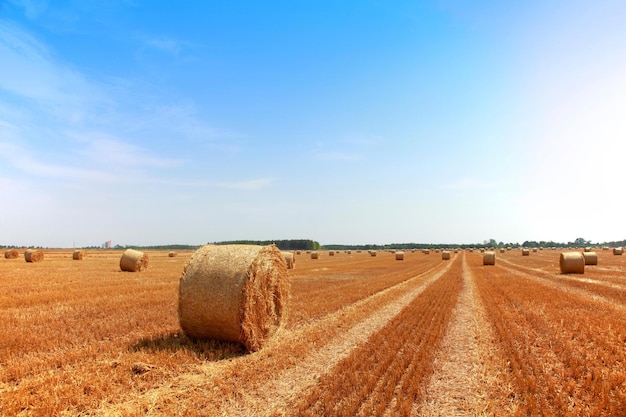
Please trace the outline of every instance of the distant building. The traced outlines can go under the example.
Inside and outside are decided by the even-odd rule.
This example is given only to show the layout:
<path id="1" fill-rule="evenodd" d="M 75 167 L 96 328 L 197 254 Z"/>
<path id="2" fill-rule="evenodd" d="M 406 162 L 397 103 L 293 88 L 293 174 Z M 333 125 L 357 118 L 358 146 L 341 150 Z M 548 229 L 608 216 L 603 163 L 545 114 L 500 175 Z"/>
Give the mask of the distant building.
<path id="1" fill-rule="evenodd" d="M 112 248 L 112 241 L 107 241 L 101 246 L 104 248 Z"/>

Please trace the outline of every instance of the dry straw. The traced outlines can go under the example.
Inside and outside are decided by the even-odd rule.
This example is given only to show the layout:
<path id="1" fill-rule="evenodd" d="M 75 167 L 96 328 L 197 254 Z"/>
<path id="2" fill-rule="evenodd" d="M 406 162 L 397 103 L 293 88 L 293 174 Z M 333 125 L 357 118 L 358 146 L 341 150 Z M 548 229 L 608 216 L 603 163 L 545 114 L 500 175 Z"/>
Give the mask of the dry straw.
<path id="1" fill-rule="evenodd" d="M 530 256 L 530 250 L 526 248 L 523 248 L 522 251 L 522 256 Z"/>
<path id="2" fill-rule="evenodd" d="M 616 255 L 623 255 L 623 247 L 615 247 L 617 248 L 613 248 L 613 254 Z"/>
<path id="3" fill-rule="evenodd" d="M 179 255 L 175 252 L 169 252 L 168 255 L 168 257 L 176 257 Z"/>
<path id="4" fill-rule="evenodd" d="M 442 260 L 450 260 L 450 252 L 448 251 L 442 251 Z"/>
<path id="5" fill-rule="evenodd" d="M 84 258 L 85 254 L 84 250 L 76 250 L 73 252 L 72 259 L 75 260 L 81 260 Z"/>
<path id="6" fill-rule="evenodd" d="M 560 269 L 562 274 L 574 273 L 578 273 L 583 274 L 585 265 L 585 259 L 582 252 L 562 252 L 560 255 Z"/>
<path id="7" fill-rule="evenodd" d="M 149 260 L 148 255 L 143 253 L 143 252 L 132 249 L 127 249 L 123 254 L 120 260 L 120 267 L 122 271 L 131 272 L 139 272 L 143 271 L 148 268 Z"/>
<path id="8" fill-rule="evenodd" d="M 296 257 L 295 256 L 293 252 L 285 251 L 281 251 L 281 253 L 285 260 L 288 269 L 292 269 L 295 268 Z"/>
<path id="9" fill-rule="evenodd" d="M 289 284 L 285 260 L 280 251 L 275 245 L 262 246 L 246 245 L 206 245 L 196 251 L 189 260 L 180 278 L 179 295 L 179 320 L 182 329 L 188 337 L 206 339 L 216 339 L 240 343 L 251 351 L 259 350 L 280 325 L 285 313 L 285 306 L 289 292 Z"/>
<path id="10" fill-rule="evenodd" d="M 15 249 L 8 249 L 10 250 L 6 250 L 4 255 L 6 259 L 17 259 L 19 256 L 19 252 Z"/>
<path id="11" fill-rule="evenodd" d="M 311 251 L 310 253 L 311 259 L 318 259 L 319 257 L 319 253 L 316 251 Z"/>
<path id="12" fill-rule="evenodd" d="M 26 250 L 24 255 L 25 257 L 25 261 L 28 262 L 39 262 L 44 260 L 44 254 L 42 251 L 33 249 L 29 249 L 27 250 Z"/>
<path id="13" fill-rule="evenodd" d="M 329 251 L 329 256 L 334 256 L 335 254 L 335 252 L 333 251 Z"/>
<path id="14" fill-rule="evenodd" d="M 395 254 L 395 259 L 398 260 L 404 260 L 404 252 L 402 251 L 396 251 Z"/>
<path id="15" fill-rule="evenodd" d="M 374 257 L 377 256 L 377 251 L 375 250 L 371 250 L 369 251 L 370 255 L 370 256 Z"/>
<path id="16" fill-rule="evenodd" d="M 583 254 L 585 262 L 585 265 L 597 265 L 598 263 L 598 257 L 596 252 L 588 251 L 584 251 Z"/>
<path id="17" fill-rule="evenodd" d="M 483 255 L 483 265 L 495 265 L 496 259 L 496 253 L 493 251 L 485 251 Z"/>

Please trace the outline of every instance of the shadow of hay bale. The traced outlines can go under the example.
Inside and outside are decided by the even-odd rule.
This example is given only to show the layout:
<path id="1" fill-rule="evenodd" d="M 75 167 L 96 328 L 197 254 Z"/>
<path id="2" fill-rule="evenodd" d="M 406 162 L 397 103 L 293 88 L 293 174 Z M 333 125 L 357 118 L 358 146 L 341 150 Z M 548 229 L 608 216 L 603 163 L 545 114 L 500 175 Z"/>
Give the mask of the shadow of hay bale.
<path id="1" fill-rule="evenodd" d="M 180 332 L 172 332 L 167 334 L 153 337 L 143 338 L 129 347 L 133 352 L 144 352 L 153 353 L 167 351 L 174 353 L 183 350 L 193 354 L 200 360 L 214 362 L 241 356 L 245 355 L 249 353 L 244 346 L 238 343 L 218 340 L 210 340 L 192 339 L 188 337 Z"/>

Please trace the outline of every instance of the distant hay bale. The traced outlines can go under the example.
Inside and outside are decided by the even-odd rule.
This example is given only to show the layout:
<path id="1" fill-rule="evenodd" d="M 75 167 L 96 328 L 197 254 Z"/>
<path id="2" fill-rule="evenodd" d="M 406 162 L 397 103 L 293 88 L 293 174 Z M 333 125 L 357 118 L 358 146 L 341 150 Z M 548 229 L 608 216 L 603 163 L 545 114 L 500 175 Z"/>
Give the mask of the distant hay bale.
<path id="1" fill-rule="evenodd" d="M 180 278 L 179 295 L 179 322 L 184 333 L 191 338 L 224 340 L 242 344 L 250 351 L 258 351 L 282 323 L 289 292 L 289 285 L 286 262 L 279 249 L 274 245 L 263 246 L 247 245 L 206 245 L 196 251 L 186 265 Z"/>
<path id="2" fill-rule="evenodd" d="M 310 253 L 311 259 L 318 259 L 319 257 L 319 253 L 316 251 L 311 251 Z"/>
<path id="3" fill-rule="evenodd" d="M 30 249 L 26 250 L 24 255 L 25 257 L 25 261 L 30 263 L 31 262 L 39 262 L 44 260 L 44 254 L 42 251 L 33 249 Z"/>
<path id="4" fill-rule="evenodd" d="M 584 252 L 592 252 L 592 248 L 590 247 L 585 247 L 584 250 Z"/>
<path id="5" fill-rule="evenodd" d="M 83 259 L 85 255 L 85 251 L 83 250 L 76 250 L 73 252 L 72 259 L 75 260 L 81 260 Z"/>
<path id="6" fill-rule="evenodd" d="M 493 251 L 485 251 L 483 255 L 483 265 L 495 265 L 496 257 L 496 253 Z"/>
<path id="7" fill-rule="evenodd" d="M 296 253 L 296 255 L 301 255 L 301 250 L 297 250 Z"/>
<path id="8" fill-rule="evenodd" d="M 7 259 L 15 259 L 19 258 L 19 252 L 15 249 L 8 249 L 10 250 L 6 250 L 4 256 Z"/>
<path id="9" fill-rule="evenodd" d="M 450 260 L 450 258 L 451 256 L 449 251 L 443 251 L 441 252 L 442 254 L 442 260 Z"/>
<path id="10" fill-rule="evenodd" d="M 281 251 L 281 253 L 285 260 L 287 267 L 287 269 L 291 269 L 295 268 L 295 264 L 296 258 L 293 252 L 287 251 Z"/>
<path id="11" fill-rule="evenodd" d="M 370 255 L 370 256 L 374 257 L 377 256 L 377 251 L 375 250 L 371 250 L 369 251 Z"/>
<path id="12" fill-rule="evenodd" d="M 404 260 L 404 252 L 402 251 L 396 251 L 395 254 L 395 259 L 398 260 Z"/>
<path id="13" fill-rule="evenodd" d="M 617 248 L 613 248 L 613 254 L 616 255 L 623 255 L 623 247 L 615 247 Z"/>
<path id="14" fill-rule="evenodd" d="M 335 252 L 333 251 L 329 251 L 329 256 L 334 256 L 335 254 Z"/>
<path id="15" fill-rule="evenodd" d="M 584 273 L 585 259 L 582 252 L 562 252 L 560 255 L 560 269 L 562 274 L 575 273 Z"/>
<path id="16" fill-rule="evenodd" d="M 123 254 L 120 260 L 120 267 L 122 271 L 131 272 L 139 272 L 143 271 L 148 268 L 149 260 L 148 255 L 140 251 L 132 249 L 127 249 Z"/>
<path id="17" fill-rule="evenodd" d="M 530 250 L 526 248 L 523 248 L 522 251 L 522 256 L 530 256 Z"/>
<path id="18" fill-rule="evenodd" d="M 585 265 L 597 265 L 598 263 L 598 257 L 596 252 L 587 251 L 582 253 L 585 261 Z"/>
<path id="19" fill-rule="evenodd" d="M 507 251 L 504 249 L 500 249 L 500 253 L 504 253 Z"/>
<path id="20" fill-rule="evenodd" d="M 422 252 L 423 254 L 428 255 L 430 254 L 430 250 L 426 249 L 423 249 Z"/>
<path id="21" fill-rule="evenodd" d="M 178 256 L 177 252 L 169 252 L 168 255 L 168 257 L 176 257 Z"/>
<path id="22" fill-rule="evenodd" d="M 537 253 L 537 248 L 533 248 L 532 252 L 533 250 L 533 253 Z"/>

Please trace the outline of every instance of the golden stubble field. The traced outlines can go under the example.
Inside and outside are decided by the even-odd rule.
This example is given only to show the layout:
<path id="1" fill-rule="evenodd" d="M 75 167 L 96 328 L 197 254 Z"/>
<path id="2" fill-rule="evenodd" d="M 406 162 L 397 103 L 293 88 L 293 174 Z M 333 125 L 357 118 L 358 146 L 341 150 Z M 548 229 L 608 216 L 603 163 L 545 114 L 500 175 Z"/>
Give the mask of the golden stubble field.
<path id="1" fill-rule="evenodd" d="M 439 253 L 405 252 L 404 260 L 397 261 L 393 253 L 337 252 L 334 257 L 323 251 L 316 261 L 303 252 L 296 260 L 296 268 L 288 271 L 293 285 L 285 324 L 261 351 L 250 354 L 234 343 L 190 340 L 180 333 L 177 314 L 178 279 L 192 252 L 180 252 L 172 259 L 167 252 L 149 252 L 150 268 L 138 274 L 119 271 L 120 250 L 87 251 L 84 260 L 74 261 L 70 250 L 45 250 L 44 262 L 25 263 L 22 249 L 17 260 L 0 259 L 0 414 L 32 416 L 68 415 L 111 416 L 174 415 L 188 416 L 311 415 L 425 415 L 554 415 L 605 416 L 626 415 L 626 257 L 598 250 L 599 264 L 587 267 L 584 275 L 560 275 L 558 263 L 560 251 L 542 250 L 523 258 L 519 249 L 497 255 L 496 266 L 482 266 L 482 253 L 461 251 L 445 262 Z"/>

